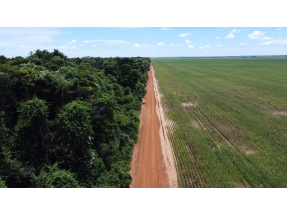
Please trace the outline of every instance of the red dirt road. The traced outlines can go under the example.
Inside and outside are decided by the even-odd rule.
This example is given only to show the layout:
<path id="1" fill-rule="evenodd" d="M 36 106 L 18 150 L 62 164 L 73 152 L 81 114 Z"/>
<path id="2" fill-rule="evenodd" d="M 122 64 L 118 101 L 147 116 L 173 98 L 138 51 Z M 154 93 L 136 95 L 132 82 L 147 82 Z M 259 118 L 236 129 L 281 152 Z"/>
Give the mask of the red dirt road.
<path id="1" fill-rule="evenodd" d="M 157 105 L 155 96 L 153 76 L 151 69 L 148 73 L 147 93 L 143 101 L 140 116 L 140 120 L 139 135 L 138 140 L 134 148 L 133 155 L 131 171 L 132 181 L 131 188 L 165 188 L 170 187 L 169 179 L 161 148 L 160 137 L 159 130 L 160 132 L 160 122 L 156 112 L 156 105 Z"/>

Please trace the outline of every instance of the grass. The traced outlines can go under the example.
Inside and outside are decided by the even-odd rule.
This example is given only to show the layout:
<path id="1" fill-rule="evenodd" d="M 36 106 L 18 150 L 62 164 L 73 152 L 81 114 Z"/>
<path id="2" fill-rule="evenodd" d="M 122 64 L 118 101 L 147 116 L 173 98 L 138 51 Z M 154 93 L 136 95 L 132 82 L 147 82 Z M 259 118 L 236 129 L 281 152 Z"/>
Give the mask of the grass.
<path id="1" fill-rule="evenodd" d="M 287 114 L 287 89 L 287 59 L 283 58 L 225 59 L 175 59 L 152 59 L 152 63 L 156 72 L 155 75 L 159 83 L 160 90 L 163 95 L 162 101 L 165 113 L 172 123 L 167 129 L 174 151 L 177 164 L 179 187 L 287 187 Z M 182 103 L 189 103 L 189 106 L 185 105 Z M 278 111 L 283 111 L 279 116 Z"/>

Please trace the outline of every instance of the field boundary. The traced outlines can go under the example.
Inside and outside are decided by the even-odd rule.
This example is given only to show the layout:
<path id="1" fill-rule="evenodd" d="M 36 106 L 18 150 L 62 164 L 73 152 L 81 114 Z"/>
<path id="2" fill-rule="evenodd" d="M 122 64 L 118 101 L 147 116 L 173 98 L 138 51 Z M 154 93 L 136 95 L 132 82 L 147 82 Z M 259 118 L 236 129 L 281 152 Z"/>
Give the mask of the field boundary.
<path id="1" fill-rule="evenodd" d="M 166 130 L 164 130 L 165 126 L 169 124 L 165 116 L 161 102 L 160 94 L 157 80 L 155 76 L 155 71 L 151 63 L 152 75 L 153 75 L 155 96 L 157 102 L 156 111 L 158 117 L 160 121 L 160 131 L 159 131 L 161 143 L 162 151 L 164 159 L 166 165 L 170 183 L 170 187 L 173 188 L 177 188 L 179 187 L 178 182 L 176 166 L 176 162 L 174 152 L 170 141 L 167 134 Z"/>

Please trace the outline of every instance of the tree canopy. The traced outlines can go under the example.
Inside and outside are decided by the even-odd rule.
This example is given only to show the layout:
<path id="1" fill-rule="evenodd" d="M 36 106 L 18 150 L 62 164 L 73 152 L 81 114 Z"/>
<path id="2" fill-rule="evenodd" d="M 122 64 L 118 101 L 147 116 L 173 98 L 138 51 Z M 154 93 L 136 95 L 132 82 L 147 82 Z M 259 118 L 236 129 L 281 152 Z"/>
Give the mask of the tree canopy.
<path id="1" fill-rule="evenodd" d="M 129 187 L 132 178 L 129 173 L 132 150 L 138 136 L 139 118 L 142 99 L 146 93 L 145 86 L 147 82 L 150 58 L 103 58 L 97 57 L 69 58 L 59 51 L 37 50 L 31 53 L 26 58 L 19 56 L 10 59 L 0 55 L 0 187 L 9 187 Z"/>

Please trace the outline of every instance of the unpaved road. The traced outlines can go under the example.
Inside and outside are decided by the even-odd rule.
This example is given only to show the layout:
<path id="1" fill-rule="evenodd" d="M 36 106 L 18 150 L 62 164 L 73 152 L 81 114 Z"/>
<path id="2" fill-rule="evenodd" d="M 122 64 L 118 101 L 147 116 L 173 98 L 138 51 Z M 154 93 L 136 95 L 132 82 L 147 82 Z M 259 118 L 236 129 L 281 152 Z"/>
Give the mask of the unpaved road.
<path id="1" fill-rule="evenodd" d="M 134 148 L 133 155 L 131 172 L 132 180 L 131 188 L 164 188 L 171 187 L 170 180 L 168 175 L 166 166 L 161 147 L 160 128 L 160 122 L 156 110 L 157 103 L 155 95 L 153 75 L 151 69 L 148 73 L 149 77 L 146 89 L 147 89 L 147 93 L 144 98 L 140 115 L 140 120 L 139 135 L 138 140 Z"/>

